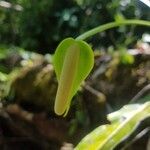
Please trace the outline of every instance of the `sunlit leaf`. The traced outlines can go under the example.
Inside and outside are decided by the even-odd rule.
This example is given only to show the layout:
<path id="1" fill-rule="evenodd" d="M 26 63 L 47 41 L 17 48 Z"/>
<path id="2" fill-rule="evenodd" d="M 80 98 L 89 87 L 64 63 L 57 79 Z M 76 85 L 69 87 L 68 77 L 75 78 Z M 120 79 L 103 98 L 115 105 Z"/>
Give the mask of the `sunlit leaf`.
<path id="1" fill-rule="evenodd" d="M 65 113 L 67 113 L 68 110 L 70 105 L 70 101 L 77 91 L 82 81 L 87 77 L 91 70 L 93 66 L 94 62 L 94 57 L 93 52 L 89 45 L 85 42 L 80 40 L 75 40 L 72 38 L 68 38 L 64 40 L 58 45 L 58 46 L 54 55 L 53 62 L 54 67 L 58 81 L 59 84 L 56 96 L 55 106 L 54 109 L 56 114 L 61 115 Z"/>
<path id="2" fill-rule="evenodd" d="M 148 102 L 144 104 L 131 105 L 127 105 L 121 109 L 120 110 L 108 115 L 108 118 L 110 122 L 111 120 L 111 124 L 105 125 L 103 125 L 97 128 L 81 140 L 81 142 L 76 146 L 75 150 L 113 150 L 121 141 L 132 133 L 136 128 L 139 122 L 144 119 L 148 117 L 150 117 L 150 102 Z"/>

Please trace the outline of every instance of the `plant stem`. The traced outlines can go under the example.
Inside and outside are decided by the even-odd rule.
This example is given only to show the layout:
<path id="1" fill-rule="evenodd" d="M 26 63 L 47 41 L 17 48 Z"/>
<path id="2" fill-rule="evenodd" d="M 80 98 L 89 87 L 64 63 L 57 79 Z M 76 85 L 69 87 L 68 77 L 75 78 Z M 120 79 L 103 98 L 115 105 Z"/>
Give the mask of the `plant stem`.
<path id="1" fill-rule="evenodd" d="M 80 40 L 84 40 L 96 34 L 112 28 L 120 26 L 129 25 L 133 25 L 131 24 L 146 26 L 150 26 L 150 21 L 140 20 L 136 20 L 133 19 L 129 20 L 123 20 L 119 22 L 112 22 L 102 25 L 101 25 L 90 30 L 80 35 L 75 39 Z"/>

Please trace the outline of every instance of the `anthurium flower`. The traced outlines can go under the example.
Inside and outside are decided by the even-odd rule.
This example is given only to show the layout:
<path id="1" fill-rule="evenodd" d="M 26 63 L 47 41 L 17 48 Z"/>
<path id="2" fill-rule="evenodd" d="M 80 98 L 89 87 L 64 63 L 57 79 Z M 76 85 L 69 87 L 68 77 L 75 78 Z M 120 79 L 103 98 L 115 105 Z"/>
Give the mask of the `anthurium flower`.
<path id="1" fill-rule="evenodd" d="M 93 52 L 90 46 L 85 42 L 81 40 L 76 40 L 72 38 L 67 38 L 60 43 L 57 48 L 54 55 L 53 62 L 54 67 L 58 81 L 58 86 L 55 103 L 54 110 L 57 115 L 66 115 L 69 109 L 71 100 L 73 96 L 74 96 L 83 80 L 87 77 L 93 67 L 94 61 L 94 57 Z"/>

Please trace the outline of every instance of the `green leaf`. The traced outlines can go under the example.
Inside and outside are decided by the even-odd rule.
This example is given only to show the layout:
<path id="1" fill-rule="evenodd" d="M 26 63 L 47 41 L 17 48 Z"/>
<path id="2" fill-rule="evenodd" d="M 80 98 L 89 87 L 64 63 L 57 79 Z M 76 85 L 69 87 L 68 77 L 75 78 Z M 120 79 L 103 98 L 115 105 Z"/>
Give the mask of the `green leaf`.
<path id="1" fill-rule="evenodd" d="M 133 64 L 134 62 L 134 57 L 126 51 L 124 51 L 123 53 L 122 51 L 121 58 L 121 62 L 124 64 Z"/>
<path id="2" fill-rule="evenodd" d="M 124 16 L 120 13 L 117 13 L 114 17 L 116 18 L 114 18 L 116 22 L 120 23 L 125 20 Z"/>
<path id="3" fill-rule="evenodd" d="M 108 120 L 111 121 L 111 124 L 105 125 L 103 125 L 97 128 L 81 140 L 81 142 L 76 146 L 75 150 L 113 150 L 121 141 L 132 133 L 136 128 L 139 122 L 144 119 L 148 117 L 150 117 L 150 102 L 146 102 L 145 104 L 129 105 L 127 105 L 118 111 L 108 115 Z"/>
<path id="4" fill-rule="evenodd" d="M 87 77 L 93 67 L 94 61 L 94 55 L 92 50 L 89 45 L 85 42 L 81 40 L 75 40 L 72 38 L 68 38 L 64 40 L 58 45 L 58 46 L 54 55 L 53 62 L 54 67 L 58 81 L 58 83 L 59 83 L 57 92 L 56 97 L 54 109 L 56 114 L 61 115 L 65 113 L 69 110 L 70 102 L 73 96 L 74 96 L 83 80 Z"/>

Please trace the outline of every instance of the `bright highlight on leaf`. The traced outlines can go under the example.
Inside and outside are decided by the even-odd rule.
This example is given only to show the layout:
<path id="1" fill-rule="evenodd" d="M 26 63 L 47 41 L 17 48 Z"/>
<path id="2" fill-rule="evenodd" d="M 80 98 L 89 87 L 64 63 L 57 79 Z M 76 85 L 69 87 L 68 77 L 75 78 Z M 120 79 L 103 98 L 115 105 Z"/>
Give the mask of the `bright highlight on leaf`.
<path id="1" fill-rule="evenodd" d="M 54 55 L 53 62 L 54 67 L 58 81 L 58 89 L 57 91 L 55 103 L 54 110 L 57 115 L 61 115 L 65 114 L 66 115 L 69 109 L 71 100 L 77 91 L 81 83 L 88 75 L 93 67 L 94 61 L 94 57 L 93 52 L 89 45 L 85 42 L 81 40 L 76 40 L 72 38 L 68 38 L 64 40 L 58 45 L 58 46 Z"/>

